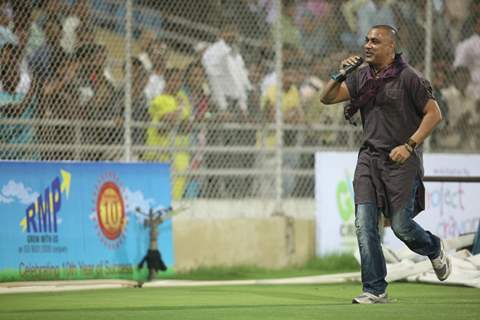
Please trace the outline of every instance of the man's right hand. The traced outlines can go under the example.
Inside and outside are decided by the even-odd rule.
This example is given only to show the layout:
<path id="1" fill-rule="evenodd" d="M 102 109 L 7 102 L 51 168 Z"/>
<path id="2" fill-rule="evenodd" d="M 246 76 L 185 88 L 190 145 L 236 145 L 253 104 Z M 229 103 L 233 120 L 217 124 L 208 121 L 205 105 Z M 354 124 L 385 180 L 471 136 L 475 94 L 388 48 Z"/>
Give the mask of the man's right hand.
<path id="1" fill-rule="evenodd" d="M 332 74 L 331 79 L 324 88 L 321 94 L 321 99 L 320 99 L 323 104 L 335 104 L 340 102 L 347 101 L 351 98 L 346 85 L 344 82 L 347 72 L 344 68 L 350 65 L 353 65 L 357 63 L 361 60 L 361 56 L 352 56 L 340 62 L 341 64 L 339 72 Z"/>
<path id="2" fill-rule="evenodd" d="M 350 57 L 346 59 L 341 62 L 340 68 L 343 69 L 349 65 L 352 65 L 356 63 L 362 57 L 354 55 L 356 56 L 350 56 Z"/>

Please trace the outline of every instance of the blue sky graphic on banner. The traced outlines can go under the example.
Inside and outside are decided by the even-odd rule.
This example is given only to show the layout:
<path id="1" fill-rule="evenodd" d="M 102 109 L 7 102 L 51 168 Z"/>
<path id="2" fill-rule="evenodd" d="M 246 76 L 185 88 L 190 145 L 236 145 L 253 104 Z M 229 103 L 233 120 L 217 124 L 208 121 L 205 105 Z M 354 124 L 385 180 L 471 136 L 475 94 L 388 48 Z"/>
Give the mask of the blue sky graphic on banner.
<path id="1" fill-rule="evenodd" d="M 87 270 L 91 267 L 112 270 L 137 264 L 149 248 L 149 232 L 144 226 L 144 216 L 136 212 L 136 207 L 147 213 L 150 208 L 158 209 L 171 207 L 169 166 L 165 164 L 81 163 L 59 163 L 13 162 L 0 162 L 0 213 L 2 221 L 0 236 L 0 272 L 4 270 L 18 270 L 19 275 L 57 269 L 80 268 Z M 158 246 L 165 262 L 170 268 L 174 263 L 171 221 L 166 221 L 159 228 Z"/>

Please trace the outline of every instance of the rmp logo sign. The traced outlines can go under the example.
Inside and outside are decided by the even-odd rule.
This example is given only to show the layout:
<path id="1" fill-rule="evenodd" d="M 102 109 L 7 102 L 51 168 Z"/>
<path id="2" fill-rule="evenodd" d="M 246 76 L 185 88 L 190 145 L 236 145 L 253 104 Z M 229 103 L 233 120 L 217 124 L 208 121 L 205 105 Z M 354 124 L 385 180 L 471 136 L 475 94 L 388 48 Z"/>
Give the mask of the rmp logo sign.
<path id="1" fill-rule="evenodd" d="M 62 203 L 62 193 L 68 199 L 70 188 L 71 174 L 64 170 L 60 170 L 60 176 L 55 177 L 48 187 L 46 187 L 43 193 L 38 196 L 36 200 L 29 205 L 26 209 L 25 216 L 20 223 L 23 232 L 32 233 L 57 233 L 58 229 L 58 214 L 61 209 Z"/>

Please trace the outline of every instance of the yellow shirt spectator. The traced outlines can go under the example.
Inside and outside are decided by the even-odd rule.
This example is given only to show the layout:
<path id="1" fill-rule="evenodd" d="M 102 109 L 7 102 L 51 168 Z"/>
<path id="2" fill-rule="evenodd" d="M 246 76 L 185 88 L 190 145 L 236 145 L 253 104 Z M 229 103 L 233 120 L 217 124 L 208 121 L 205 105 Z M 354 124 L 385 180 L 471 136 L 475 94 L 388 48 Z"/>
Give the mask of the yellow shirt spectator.
<path id="1" fill-rule="evenodd" d="M 294 86 L 290 86 L 289 90 L 283 93 L 282 107 L 284 122 L 298 122 L 298 120 L 301 116 L 302 112 L 301 107 L 300 93 L 298 87 Z M 261 108 L 266 114 L 269 122 L 274 122 L 275 116 L 275 109 L 277 93 L 277 85 L 271 85 L 267 90 L 264 97 L 262 97 Z M 271 130 L 265 137 L 265 142 L 261 144 L 261 137 L 258 137 L 257 142 L 262 145 L 272 147 L 276 145 L 275 132 Z"/>
<path id="2" fill-rule="evenodd" d="M 152 124 L 156 125 L 163 123 L 165 127 L 160 127 L 152 126 L 147 129 L 147 134 L 146 145 L 151 146 L 158 146 L 161 152 L 148 152 L 144 155 L 145 160 L 151 160 L 171 163 L 173 176 L 172 181 L 172 196 L 174 200 L 182 199 L 186 184 L 186 177 L 181 175 L 179 176 L 174 175 L 184 173 L 189 169 L 191 155 L 186 151 L 168 150 L 171 148 L 188 147 L 190 143 L 189 135 L 185 127 L 192 114 L 192 108 L 187 95 L 182 89 L 175 96 L 167 94 L 163 94 L 154 98 L 150 105 L 149 112 L 152 120 Z"/>

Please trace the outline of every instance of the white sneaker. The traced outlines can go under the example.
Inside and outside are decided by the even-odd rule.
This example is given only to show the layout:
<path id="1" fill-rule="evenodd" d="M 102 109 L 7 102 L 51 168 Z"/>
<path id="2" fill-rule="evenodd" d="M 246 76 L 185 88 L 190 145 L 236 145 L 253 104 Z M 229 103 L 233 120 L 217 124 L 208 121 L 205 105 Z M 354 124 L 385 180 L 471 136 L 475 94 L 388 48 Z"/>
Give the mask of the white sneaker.
<path id="1" fill-rule="evenodd" d="M 440 252 L 439 256 L 437 258 L 431 259 L 431 262 L 436 275 L 439 280 L 442 281 L 446 280 L 449 276 L 452 270 L 451 259 L 446 255 L 444 247 L 444 243 L 445 242 L 441 241 L 441 245 Z"/>
<path id="2" fill-rule="evenodd" d="M 363 293 L 353 299 L 352 302 L 354 304 L 375 304 L 380 303 L 382 304 L 387 303 L 388 297 L 387 293 L 384 293 L 379 295 L 375 295 L 371 293 L 367 292 L 363 292 Z"/>

